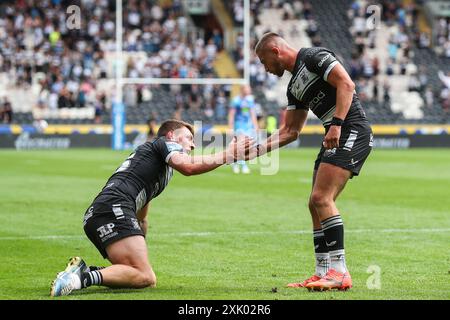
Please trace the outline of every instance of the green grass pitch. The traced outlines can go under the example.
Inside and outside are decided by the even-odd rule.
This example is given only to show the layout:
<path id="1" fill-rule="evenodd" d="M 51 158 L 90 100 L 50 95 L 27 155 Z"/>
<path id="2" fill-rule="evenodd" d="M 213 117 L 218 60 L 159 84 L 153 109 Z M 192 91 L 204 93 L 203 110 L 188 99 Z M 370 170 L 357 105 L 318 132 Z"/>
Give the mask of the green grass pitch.
<path id="1" fill-rule="evenodd" d="M 150 259 L 158 278 L 157 288 L 140 290 L 114 290 L 103 287 L 92 287 L 61 299 L 242 299 L 450 299 L 450 149 L 431 149 L 396 151 L 374 150 L 358 177 L 349 182 L 337 202 L 344 220 L 347 262 L 355 287 L 347 292 L 311 293 L 303 289 L 286 288 L 285 284 L 309 277 L 313 271 L 313 251 L 310 219 L 307 204 L 311 183 L 312 166 L 318 149 L 286 149 L 281 151 L 279 174 L 271 176 L 260 175 L 255 165 L 251 175 L 234 175 L 228 166 L 204 175 L 186 178 L 176 172 L 168 187 L 152 204 L 149 219 L 150 228 L 147 241 Z M 49 286 L 57 272 L 62 270 L 70 256 L 80 255 L 91 265 L 107 265 L 85 236 L 82 227 L 83 213 L 109 177 L 129 153 L 98 149 L 61 151 L 0 151 L 0 299 L 49 299 Z M 380 289 L 367 287 L 378 274 L 368 272 L 379 267 Z"/>

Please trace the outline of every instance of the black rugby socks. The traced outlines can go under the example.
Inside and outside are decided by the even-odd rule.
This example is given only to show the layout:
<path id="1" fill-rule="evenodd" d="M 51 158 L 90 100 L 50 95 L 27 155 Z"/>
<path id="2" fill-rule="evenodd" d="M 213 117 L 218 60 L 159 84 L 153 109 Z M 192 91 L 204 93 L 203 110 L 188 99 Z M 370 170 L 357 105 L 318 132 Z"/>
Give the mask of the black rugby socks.
<path id="1" fill-rule="evenodd" d="M 344 238 L 344 228 L 342 219 L 340 215 L 336 215 L 321 221 L 322 228 L 324 235 L 325 241 L 330 257 L 330 268 L 342 273 L 348 272 L 345 261 Z"/>

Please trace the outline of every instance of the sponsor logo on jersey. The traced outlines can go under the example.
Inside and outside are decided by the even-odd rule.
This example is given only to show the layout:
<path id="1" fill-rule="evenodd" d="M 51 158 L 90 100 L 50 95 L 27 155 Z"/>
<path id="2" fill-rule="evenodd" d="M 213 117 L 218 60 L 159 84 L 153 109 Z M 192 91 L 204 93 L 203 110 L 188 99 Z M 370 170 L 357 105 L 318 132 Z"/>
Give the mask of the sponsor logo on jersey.
<path id="1" fill-rule="evenodd" d="M 296 82 L 295 83 L 294 81 L 289 89 L 294 96 L 298 98 L 300 95 L 301 86 L 300 83 Z"/>
<path id="2" fill-rule="evenodd" d="M 315 97 L 309 102 L 308 107 L 310 109 L 312 109 L 317 106 L 317 105 L 326 95 L 321 91 L 319 91 L 319 92 L 316 97 Z"/>
<path id="3" fill-rule="evenodd" d="M 102 226 L 98 228 L 97 229 L 100 238 L 102 242 L 104 242 L 112 237 L 116 236 L 118 233 L 112 230 L 114 229 L 115 225 L 116 224 L 110 223 L 107 224 Z"/>
<path id="4" fill-rule="evenodd" d="M 143 208 L 146 204 L 147 196 L 145 188 L 143 188 L 139 193 L 136 198 L 135 202 L 136 206 L 136 210 L 139 210 Z"/>
<path id="5" fill-rule="evenodd" d="M 352 129 L 352 133 L 350 133 L 348 138 L 343 148 L 344 150 L 351 151 L 351 148 L 352 150 L 354 144 L 357 139 L 358 134 L 353 132 L 358 132 L 357 131 L 353 131 Z"/>
<path id="6" fill-rule="evenodd" d="M 303 84 L 306 84 L 309 80 L 308 73 L 304 72 L 301 72 L 300 75 L 301 81 L 302 79 Z"/>
<path id="7" fill-rule="evenodd" d="M 326 54 L 328 55 L 324 56 L 318 64 L 318 67 L 322 67 L 323 63 L 330 58 L 331 54 Z"/>
<path id="8" fill-rule="evenodd" d="M 83 226 L 85 226 L 89 218 L 90 219 L 93 215 L 93 206 L 89 207 L 89 208 L 85 214 L 83 222 Z"/>
<path id="9" fill-rule="evenodd" d="M 323 155 L 324 157 L 328 157 L 333 156 L 336 152 L 336 148 L 332 148 L 334 149 L 329 149 L 325 150 L 324 154 Z"/>
<path id="10" fill-rule="evenodd" d="M 132 224 L 134 229 L 139 230 L 141 229 L 139 225 L 138 220 L 134 218 L 129 219 L 131 220 Z"/>
<path id="11" fill-rule="evenodd" d="M 112 210 L 117 220 L 118 219 L 123 219 L 125 217 L 124 214 L 123 210 L 121 208 L 121 204 L 113 204 L 112 206 Z"/>

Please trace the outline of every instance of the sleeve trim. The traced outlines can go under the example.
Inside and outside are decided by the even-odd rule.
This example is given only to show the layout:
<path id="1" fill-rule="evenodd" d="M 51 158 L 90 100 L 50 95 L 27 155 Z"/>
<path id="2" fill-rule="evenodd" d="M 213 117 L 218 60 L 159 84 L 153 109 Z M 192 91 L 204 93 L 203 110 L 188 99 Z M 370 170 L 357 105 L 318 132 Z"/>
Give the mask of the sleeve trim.
<path id="1" fill-rule="evenodd" d="M 335 66 L 338 64 L 338 61 L 335 61 L 331 63 L 326 70 L 323 77 L 324 81 L 327 81 L 328 76 L 331 71 L 334 67 Z"/>
<path id="2" fill-rule="evenodd" d="M 170 159 L 175 153 L 179 153 L 179 151 L 173 151 L 169 152 L 165 159 L 165 163 L 166 161 L 167 165 Z"/>

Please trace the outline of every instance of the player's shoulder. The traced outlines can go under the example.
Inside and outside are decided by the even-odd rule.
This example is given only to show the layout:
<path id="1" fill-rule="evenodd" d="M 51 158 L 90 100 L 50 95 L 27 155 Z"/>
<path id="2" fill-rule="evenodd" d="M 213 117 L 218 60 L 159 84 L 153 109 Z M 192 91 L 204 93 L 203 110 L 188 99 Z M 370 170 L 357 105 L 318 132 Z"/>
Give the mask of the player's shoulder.
<path id="1" fill-rule="evenodd" d="M 153 144 L 154 140 L 150 141 L 147 141 L 134 148 L 133 152 L 132 153 L 132 158 L 137 159 L 141 159 L 141 157 L 147 157 L 145 156 L 152 152 L 154 151 L 154 147 Z"/>
<path id="2" fill-rule="evenodd" d="M 183 152 L 183 147 L 179 144 L 177 142 L 168 140 L 164 137 L 159 137 L 152 141 L 150 146 L 148 150 L 150 151 L 152 155 L 158 155 L 158 157 L 166 162 L 167 162 L 167 159 L 168 155 L 172 154 L 175 152 Z"/>
<path id="3" fill-rule="evenodd" d="M 335 56 L 335 53 L 331 50 L 325 47 L 310 47 L 306 48 L 302 48 L 300 51 L 300 55 L 303 60 L 313 59 L 315 57 L 319 54 L 322 53 L 329 53 Z"/>
<path id="4" fill-rule="evenodd" d="M 165 137 L 161 136 L 163 137 L 157 137 L 150 141 L 146 142 L 146 144 L 153 145 L 155 145 L 160 144 L 165 142 Z"/>
<path id="5" fill-rule="evenodd" d="M 330 66 L 332 67 L 336 64 L 338 60 L 334 52 L 324 47 L 313 47 L 305 49 L 304 56 L 303 60 L 308 70 L 321 76 L 321 77 L 325 75 L 330 70 Z M 326 77 L 323 79 L 326 80 Z"/>
<path id="6" fill-rule="evenodd" d="M 141 153 L 156 153 L 160 152 L 165 149 L 165 141 L 164 137 L 157 137 L 152 140 L 146 142 L 140 146 L 135 150 L 140 152 Z"/>
<path id="7" fill-rule="evenodd" d="M 177 142 L 168 140 L 163 136 L 157 138 L 151 142 L 154 146 L 163 146 L 168 147 L 166 148 L 170 150 L 173 149 L 180 147 L 180 146 Z"/>

